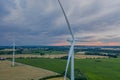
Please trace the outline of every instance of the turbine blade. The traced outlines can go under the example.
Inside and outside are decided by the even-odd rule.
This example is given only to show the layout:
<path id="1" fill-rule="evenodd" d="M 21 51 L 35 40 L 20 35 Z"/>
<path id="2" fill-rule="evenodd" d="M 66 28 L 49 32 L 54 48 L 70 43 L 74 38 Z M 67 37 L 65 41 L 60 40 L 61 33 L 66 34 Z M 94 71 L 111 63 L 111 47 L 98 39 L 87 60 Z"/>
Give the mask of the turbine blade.
<path id="1" fill-rule="evenodd" d="M 67 70 L 68 72 L 68 68 L 70 61 L 70 57 L 71 59 L 72 54 L 74 54 L 74 50 L 73 52 L 74 48 L 74 42 L 75 44 L 74 36 L 72 31 L 71 26 L 67 17 L 64 9 L 60 1 L 61 0 L 58 0 L 58 2 L 64 15 L 68 28 L 70 32 L 72 38 L 71 45 L 69 52 L 68 60 L 67 61 L 65 73 L 64 80 L 66 80 Z M 75 77 L 71 78 L 74 80 L 73 78 Z M 73 56 L 73 58 L 74 58 L 74 57 Z M 74 68 L 74 67 L 73 66 L 73 68 Z M 74 74 L 74 71 L 73 72 Z"/>
<path id="2" fill-rule="evenodd" d="M 71 35 L 71 36 L 74 41 L 74 36 L 70 25 L 69 21 L 67 17 L 64 9 L 60 1 L 61 0 L 58 0 L 58 2 L 64 15 L 67 25 Z"/>
<path id="3" fill-rule="evenodd" d="M 71 46 L 69 51 L 68 58 L 67 62 L 66 67 L 64 78 L 64 80 L 66 80 L 66 78 L 67 74 L 70 61 L 71 57 L 73 53 L 74 46 L 74 42 L 72 42 Z"/>

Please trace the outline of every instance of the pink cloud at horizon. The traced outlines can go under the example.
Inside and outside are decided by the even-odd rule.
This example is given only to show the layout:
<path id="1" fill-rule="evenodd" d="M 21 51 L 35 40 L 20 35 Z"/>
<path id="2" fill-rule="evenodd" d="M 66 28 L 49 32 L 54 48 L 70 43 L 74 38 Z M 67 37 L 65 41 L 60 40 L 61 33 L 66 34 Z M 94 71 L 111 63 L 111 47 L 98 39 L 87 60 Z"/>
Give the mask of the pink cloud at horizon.
<path id="1" fill-rule="evenodd" d="M 77 43 L 77 41 L 75 45 L 88 46 L 120 46 L 120 42 L 105 42 L 107 43 L 103 42 L 89 42 Z M 62 46 L 71 45 L 67 42 L 60 42 L 62 43 L 57 43 L 51 45 L 53 46 Z"/>

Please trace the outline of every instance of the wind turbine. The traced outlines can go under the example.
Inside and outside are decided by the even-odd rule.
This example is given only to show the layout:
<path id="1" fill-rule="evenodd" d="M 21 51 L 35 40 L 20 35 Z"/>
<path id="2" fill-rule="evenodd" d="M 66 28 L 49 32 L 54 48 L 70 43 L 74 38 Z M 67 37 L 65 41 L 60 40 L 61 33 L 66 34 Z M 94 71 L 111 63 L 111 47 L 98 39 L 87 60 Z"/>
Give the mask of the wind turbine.
<path id="1" fill-rule="evenodd" d="M 13 47 L 12 52 L 13 50 L 12 59 L 12 64 L 13 68 L 15 65 L 15 41 L 13 41 Z"/>
<path id="2" fill-rule="evenodd" d="M 58 2 L 64 15 L 68 28 L 71 36 L 72 40 L 68 41 L 71 43 L 71 46 L 69 50 L 68 58 L 65 71 L 64 80 L 66 80 L 66 78 L 67 74 L 70 61 L 71 59 L 71 80 L 74 80 L 74 48 L 75 42 L 74 35 L 72 30 L 68 19 L 65 12 L 64 8 L 63 8 L 61 3 L 60 0 L 58 0 Z"/>

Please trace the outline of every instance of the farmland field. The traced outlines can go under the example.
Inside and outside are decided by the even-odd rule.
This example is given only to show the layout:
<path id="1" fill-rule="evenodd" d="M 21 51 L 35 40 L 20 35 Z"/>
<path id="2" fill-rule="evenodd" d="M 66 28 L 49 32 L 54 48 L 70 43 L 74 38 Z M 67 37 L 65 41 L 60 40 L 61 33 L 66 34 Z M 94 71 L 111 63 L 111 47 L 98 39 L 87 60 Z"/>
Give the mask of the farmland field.
<path id="1" fill-rule="evenodd" d="M 44 77 L 49 76 L 56 75 L 57 73 L 47 70 L 44 69 L 38 68 L 31 66 L 18 63 L 15 64 L 15 67 L 13 67 L 11 66 L 11 62 L 6 60 L 4 61 L 0 61 L 0 80 L 37 80 Z"/>
<path id="2" fill-rule="evenodd" d="M 111 58 L 109 59 L 79 59 L 75 60 L 75 69 L 79 69 L 81 71 L 87 76 L 88 80 L 119 80 L 120 78 L 120 58 Z M 66 60 L 60 59 L 45 59 L 39 58 L 37 59 L 16 59 L 16 61 L 22 63 L 38 67 L 50 70 L 55 72 L 62 73 L 64 72 L 66 63 Z"/>
<path id="3" fill-rule="evenodd" d="M 37 55 L 33 54 L 17 54 L 16 53 L 15 58 L 59 58 L 69 55 L 67 54 L 52 54 L 48 55 L 50 54 L 41 55 L 35 54 Z M 109 58 L 107 56 L 93 55 L 85 55 L 79 54 L 75 54 L 75 59 L 79 59 L 92 58 Z M 12 55 L 7 55 L 9 54 L 5 55 L 0 55 L 0 57 L 5 58 L 12 58 Z"/>

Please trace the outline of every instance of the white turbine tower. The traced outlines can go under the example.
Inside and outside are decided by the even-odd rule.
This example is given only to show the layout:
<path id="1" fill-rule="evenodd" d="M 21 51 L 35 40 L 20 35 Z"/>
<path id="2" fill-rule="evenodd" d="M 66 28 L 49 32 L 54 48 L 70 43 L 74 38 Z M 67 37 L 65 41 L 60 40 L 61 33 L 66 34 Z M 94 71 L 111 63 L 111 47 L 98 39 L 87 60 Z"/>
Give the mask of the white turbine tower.
<path id="1" fill-rule="evenodd" d="M 15 64 L 15 41 L 13 41 L 13 49 L 12 60 L 12 65 L 14 68 Z"/>
<path id="2" fill-rule="evenodd" d="M 74 80 L 74 47 L 75 41 L 73 33 L 68 19 L 64 10 L 60 1 L 61 0 L 58 0 L 58 2 L 61 8 L 65 18 L 68 28 L 69 29 L 72 40 L 68 41 L 71 43 L 71 46 L 69 50 L 68 58 L 67 62 L 66 67 L 64 78 L 64 80 L 66 80 L 66 78 L 67 74 L 70 61 L 71 59 L 71 80 Z"/>

